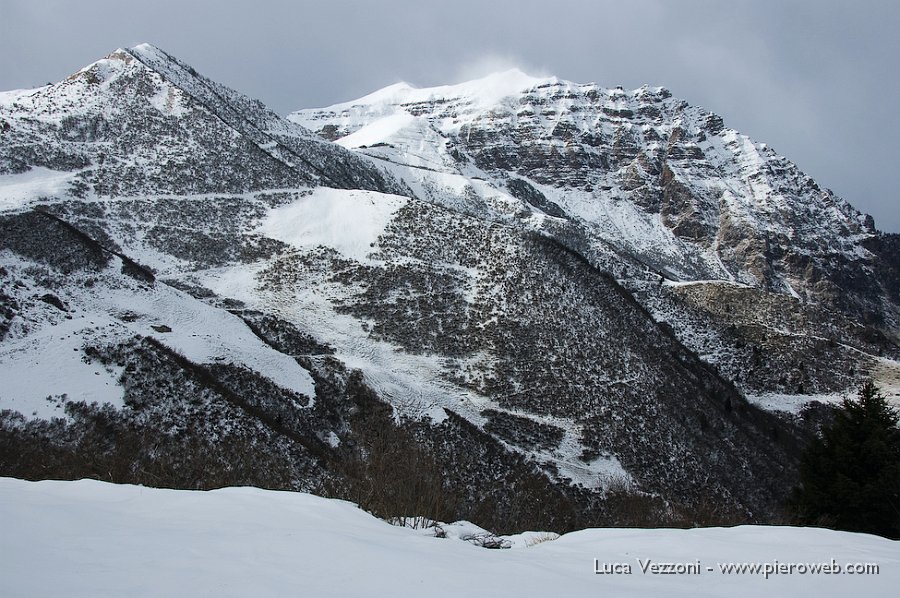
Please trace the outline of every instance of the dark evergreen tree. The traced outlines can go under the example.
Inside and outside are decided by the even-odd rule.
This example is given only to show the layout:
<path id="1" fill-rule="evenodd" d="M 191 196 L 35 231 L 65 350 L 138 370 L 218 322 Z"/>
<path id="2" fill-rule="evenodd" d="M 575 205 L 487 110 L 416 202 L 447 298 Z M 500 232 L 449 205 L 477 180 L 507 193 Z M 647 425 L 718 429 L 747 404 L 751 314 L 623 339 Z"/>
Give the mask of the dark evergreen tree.
<path id="1" fill-rule="evenodd" d="M 875 385 L 870 381 L 863 385 L 856 400 L 845 399 L 833 419 L 809 445 L 802 456 L 800 468 L 801 485 L 794 492 L 793 505 L 801 523 L 821 525 L 843 530 L 870 533 L 900 539 L 900 429 L 898 423 L 900 416 L 887 402 Z"/>

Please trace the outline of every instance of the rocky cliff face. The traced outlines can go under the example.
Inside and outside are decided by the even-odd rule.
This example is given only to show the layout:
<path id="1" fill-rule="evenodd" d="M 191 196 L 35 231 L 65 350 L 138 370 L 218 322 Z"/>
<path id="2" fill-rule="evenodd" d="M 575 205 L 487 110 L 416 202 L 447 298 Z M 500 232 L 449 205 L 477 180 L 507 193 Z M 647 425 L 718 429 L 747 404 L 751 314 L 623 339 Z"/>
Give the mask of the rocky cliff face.
<path id="1" fill-rule="evenodd" d="M 754 520 L 769 516 L 792 483 L 800 428 L 746 400 L 781 408 L 847 390 L 864 376 L 896 373 L 897 243 L 875 231 L 871 222 L 771 151 L 724 127 L 719 118 L 675 100 L 664 89 L 610 90 L 508 73 L 460 86 L 422 90 L 396 85 L 355 102 L 280 118 L 258 103 L 203 77 L 162 51 L 147 45 L 116 52 L 55 86 L 0 94 L 0 375 L 9 382 L 0 391 L 0 469 L 15 475 L 98 475 L 118 480 L 197 487 L 236 483 L 325 491 L 361 501 L 378 483 L 397 490 L 430 482 L 442 517 L 468 517 L 499 527 L 622 521 L 612 506 L 625 487 L 665 510 L 710 506 Z"/>
<path id="2" fill-rule="evenodd" d="M 593 232 L 676 280 L 718 279 L 739 282 L 771 290 L 818 295 L 827 294 L 803 268 L 829 273 L 830 261 L 861 259 L 860 242 L 875 233 L 874 222 L 816 183 L 776 152 L 724 126 L 721 117 L 675 99 L 664 88 L 610 89 L 550 79 L 535 79 L 513 71 L 462 85 L 428 89 L 395 86 L 353 102 L 319 110 L 304 110 L 288 118 L 328 135 L 346 147 L 361 148 L 368 154 L 457 174 L 481 173 L 519 197 L 526 182 L 560 207 L 567 217 L 580 219 L 595 228 Z"/>

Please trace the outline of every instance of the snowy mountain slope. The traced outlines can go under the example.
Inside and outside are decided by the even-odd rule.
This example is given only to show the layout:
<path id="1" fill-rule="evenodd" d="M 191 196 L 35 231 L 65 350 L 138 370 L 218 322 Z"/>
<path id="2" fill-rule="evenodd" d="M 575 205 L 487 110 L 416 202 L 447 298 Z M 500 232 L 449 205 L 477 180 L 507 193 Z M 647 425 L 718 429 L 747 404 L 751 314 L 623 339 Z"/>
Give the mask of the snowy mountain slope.
<path id="1" fill-rule="evenodd" d="M 385 483 L 399 489 L 438 479 L 441 512 L 508 530 L 533 520 L 560 530 L 633 516 L 616 510 L 616 493 L 631 492 L 660 520 L 692 523 L 712 504 L 719 520 L 762 521 L 774 515 L 793 482 L 802 429 L 749 405 L 745 397 L 839 394 L 879 367 L 891 373 L 897 350 L 889 320 L 892 247 L 841 201 L 830 212 L 806 196 L 740 197 L 748 239 L 800 220 L 802 199 L 830 218 L 838 238 L 826 251 L 802 221 L 788 252 L 807 255 L 815 284 L 783 286 L 794 258 L 775 259 L 764 277 L 728 252 L 740 246 L 689 237 L 671 219 L 703 209 L 726 184 L 745 194 L 757 181 L 745 164 L 711 141 L 705 159 L 683 149 L 703 145 L 669 120 L 699 122 L 699 113 L 650 88 L 630 94 L 509 73 L 461 86 L 422 90 L 397 85 L 340 108 L 293 116 L 339 144 L 320 139 L 149 45 L 116 52 L 57 85 L 0 95 L 0 207 L 0 370 L 19 380 L 0 397 L 0 471 L 20 476 L 95 476 L 115 481 L 200 488 L 245 484 L 356 496 L 370 491 L 379 463 L 417 463 L 422 471 L 391 470 Z M 646 180 L 643 197 L 624 188 L 625 171 L 653 154 L 690 191 L 676 207 L 670 183 Z M 840 303 L 826 291 L 842 276 L 875 290 Z M 638 117 L 648 123 L 644 141 L 629 146 L 620 139 Z M 649 142 L 652 129 L 675 138 L 670 153 Z M 832 258 L 870 268 L 820 270 Z M 888 307 L 861 318 L 864 301 Z M 560 145 L 563 128 L 578 122 L 571 139 Z M 769 189 L 788 184 L 768 173 Z"/>
<path id="2" fill-rule="evenodd" d="M 171 284 L 220 307 L 274 315 L 311 335 L 347 367 L 362 369 L 366 383 L 402 417 L 445 425 L 450 412 L 491 432 L 506 449 L 534 460 L 559 483 L 601 489 L 613 479 L 628 479 L 643 489 L 697 501 L 710 491 L 757 511 L 765 508 L 791 476 L 785 447 L 774 445 L 739 397 L 665 337 L 611 285 L 598 279 L 605 291 L 585 294 L 578 281 L 591 274 L 578 261 L 504 226 L 482 231 L 480 221 L 407 199 L 366 192 L 319 189 L 311 195 L 281 193 L 273 210 L 267 193 L 255 196 L 96 200 L 52 205 L 58 216 L 157 269 L 157 281 L 148 289 L 107 265 L 80 273 L 69 261 L 77 252 L 78 238 L 47 248 L 40 239 L 53 237 L 55 221 L 41 214 L 10 216 L 6 222 L 7 251 L 39 262 L 6 265 L 13 314 L 4 361 L 11 374 L 21 361 L 13 358 L 23 343 L 36 348 L 42 333 L 65 316 L 77 319 L 67 346 L 85 362 L 82 378 L 105 368 L 124 385 L 124 413 L 142 423 L 149 414 L 175 431 L 191 427 L 201 436 L 210 432 L 185 417 L 170 389 L 148 406 L 141 394 L 156 377 L 139 364 L 164 358 L 154 341 L 177 351 L 192 364 L 217 374 L 216 364 L 248 368 L 288 391 L 299 389 L 285 380 L 292 369 L 265 355 L 266 347 L 247 353 L 254 340 L 236 316 L 200 306 L 169 288 Z M 303 414 L 307 399 L 287 399 L 291 419 L 313 443 L 347 440 L 347 410 L 331 393 L 320 400 L 317 383 L 315 404 L 323 413 Z M 59 397 L 104 401 L 105 395 L 81 396 L 78 378 L 57 380 L 51 404 L 34 387 L 28 395 L 4 396 L 4 406 L 26 414 L 73 416 Z M 352 209 L 359 215 L 367 200 L 374 207 L 358 231 L 331 210 Z M 66 311 L 60 314 L 35 297 L 35 289 L 50 290 Z M 218 397 L 196 399 L 214 410 L 235 400 L 212 386 Z M 212 415 L 211 427 L 233 428 L 235 415 Z M 525 281 L 496 269 L 503 262 L 531 277 Z M 572 289 L 560 304 L 551 291 L 558 283 Z M 566 310 L 578 315 L 577 325 L 553 315 Z M 297 246 L 285 246 L 252 232 L 260 230 Z M 261 382 L 250 379 L 239 390 L 252 392 Z M 186 235 L 185 222 L 204 221 L 190 230 L 196 239 Z M 603 330 L 613 345 L 585 331 Z M 271 228 L 289 223 L 293 212 L 302 226 Z M 316 483 L 315 477 L 297 480 L 302 489 Z M 710 470 L 720 479 L 714 486 L 707 481 Z M 380 213 L 383 229 L 371 228 Z M 692 397 L 684 388 L 697 388 L 701 395 Z M 31 408 L 36 402 L 56 412 Z M 545 364 L 546 354 L 560 354 Z M 427 289 L 442 289 L 432 298 Z"/>
<path id="3" fill-rule="evenodd" d="M 283 315 L 328 342 L 346 362 L 362 369 L 370 382 L 404 413 L 415 416 L 447 408 L 478 424 L 495 428 L 513 447 L 538 456 L 566 476 L 590 487 L 602 484 L 619 460 L 648 487 L 701 488 L 700 480 L 688 470 L 695 448 L 677 448 L 680 427 L 694 425 L 687 412 L 698 418 L 713 417 L 716 439 L 742 446 L 738 450 L 713 451 L 709 465 L 728 478 L 726 462 L 747 458 L 758 442 L 773 450 L 768 440 L 746 438 L 739 420 L 754 418 L 735 404 L 735 419 L 724 415 L 725 405 L 740 398 L 713 377 L 693 371 L 685 381 L 682 367 L 698 367 L 689 354 L 670 355 L 678 348 L 620 293 L 616 286 L 600 278 L 584 289 L 584 280 L 596 274 L 578 260 L 544 239 L 501 227 L 487 228 L 478 220 L 411 200 L 395 214 L 370 257 L 376 264 L 346 262 L 346 257 L 328 253 L 284 254 L 259 274 L 256 292 L 236 295 L 255 308 Z M 522 443 L 515 428 L 530 421 L 552 439 L 543 449 Z M 683 452 L 685 463 L 662 470 L 657 464 Z M 649 438 L 666 437 L 658 455 Z M 787 472 L 776 467 L 763 476 L 778 479 Z M 697 389 L 697 376 L 704 381 L 697 397 L 683 388 Z M 675 403 L 682 414 L 673 419 Z M 217 291 L 214 280 L 203 283 Z M 503 433 L 504 422 L 514 428 Z"/>
<path id="4" fill-rule="evenodd" d="M 433 538 L 434 531 L 393 527 L 346 503 L 298 493 L 280 493 L 248 488 L 230 488 L 204 493 L 105 484 L 93 481 L 29 483 L 4 477 L 0 482 L 0 520 L 5 531 L 0 540 L 5 565 L 0 587 L 4 596 L 109 595 L 159 596 L 163 595 L 276 596 L 300 593 L 322 597 L 375 595 L 406 596 L 456 596 L 473 592 L 500 595 L 563 595 L 672 596 L 793 596 L 799 594 L 893 596 L 898 585 L 899 543 L 871 536 L 809 528 L 754 527 L 642 530 L 587 529 L 531 545 L 526 543 L 508 550 L 486 550 L 459 540 Z M 722 573 L 720 565 L 760 563 L 775 568 L 777 563 L 794 566 L 794 573 Z M 649 562 L 691 564 L 700 571 L 677 575 L 650 572 Z M 798 573 L 797 568 L 835 561 L 843 573 Z M 843 572 L 848 566 L 878 565 L 878 574 L 852 574 Z M 631 573 L 595 574 L 614 565 Z"/>
<path id="5" fill-rule="evenodd" d="M 873 372 L 873 364 L 885 355 L 897 359 L 898 303 L 892 274 L 896 258 L 887 253 L 872 221 L 819 185 L 781 155 L 725 126 L 719 116 L 676 99 L 665 89 L 645 87 L 632 91 L 530 77 L 514 70 L 460 85 L 418 89 L 400 83 L 351 102 L 292 113 L 289 118 L 345 146 L 387 162 L 392 173 L 430 201 L 495 220 L 517 223 L 545 231 L 617 276 L 657 318 L 670 324 L 682 342 L 708 359 L 748 392 L 775 391 L 784 394 L 829 394 L 846 390 L 861 372 Z M 820 324 L 795 328 L 775 342 L 757 330 L 735 329 L 731 315 L 722 316 L 717 289 L 738 289 L 728 304 L 742 310 L 755 305 L 757 289 L 769 293 L 790 312 L 813 312 L 800 318 Z M 796 373 L 798 361 L 833 362 L 835 358 L 845 367 L 835 373 Z M 745 383 L 748 344 L 764 352 L 764 366 L 753 370 L 754 383 Z M 662 280 L 713 285 L 685 300 L 682 286 L 655 284 Z"/>
<path id="6" fill-rule="evenodd" d="M 621 478 L 646 490 L 698 500 L 710 492 L 755 511 L 764 510 L 791 477 L 790 432 L 773 445 L 769 428 L 778 424 L 748 408 L 740 396 L 655 325 L 617 286 L 565 249 L 526 230 L 494 225 L 413 199 L 370 192 L 319 188 L 309 195 L 302 192 L 221 197 L 192 196 L 140 200 L 128 198 L 57 204 L 51 208 L 64 220 L 92 233 L 157 271 L 156 287 L 174 285 L 210 302 L 271 315 L 292 324 L 326 346 L 347 367 L 363 371 L 365 382 L 402 417 L 442 423 L 450 412 L 487 430 L 511 451 L 536 461 L 554 480 L 600 489 Z M 178 311 L 195 312 L 195 307 L 170 308 L 135 291 L 132 299 L 97 283 L 93 291 L 107 297 L 102 327 L 127 310 L 136 325 L 116 324 L 123 333 L 105 342 L 128 350 L 128 335 L 148 335 L 170 345 L 196 364 L 212 359 L 193 350 L 200 338 L 210 338 L 200 318 L 179 318 Z M 8 268 L 13 281 L 27 280 L 12 300 L 20 306 L 13 321 L 38 317 L 21 308 L 38 283 L 25 279 L 29 268 Z M 283 372 L 258 366 L 223 347 L 215 359 L 248 367 L 283 387 Z M 97 301 L 58 293 L 65 304 L 97 311 Z M 239 329 L 214 336 L 237 347 L 246 342 Z M 13 251 L 50 258 L 46 248 L 23 245 Z M 81 343 L 92 347 L 95 333 L 88 327 L 79 332 Z M 148 319 L 172 329 L 162 334 L 147 329 Z M 721 482 L 709 484 L 710 470 Z M 14 329 L 7 345 L 18 343 Z M 228 313 L 222 320 L 241 322 Z"/>
<path id="7" fill-rule="evenodd" d="M 90 245 L 43 213 L 33 213 L 2 219 L 4 266 L 2 273 L 7 303 L 16 305 L 16 316 L 9 321 L 5 342 L 0 345 L 0 371 L 6 383 L 0 393 L 1 403 L 25 414 L 33 410 L 46 416 L 47 401 L 61 414 L 59 396 L 70 395 L 71 400 L 110 402 L 122 407 L 122 388 L 97 393 L 95 376 L 102 376 L 106 387 L 123 375 L 121 366 L 97 363 L 90 350 L 125 343 L 135 337 L 147 336 L 198 364 L 225 362 L 258 372 L 307 405 L 315 395 L 314 384 L 308 372 L 288 356 L 276 351 L 251 332 L 240 317 L 208 305 L 172 287 L 130 272 L 120 258 L 95 250 L 83 269 L 70 269 L 64 259 L 93 249 Z M 28 254 L 40 238 L 53 237 L 54 249 L 39 248 L 44 268 L 11 256 Z M 66 366 L 70 368 L 47 377 L 47 365 Z M 48 355 L 47 350 L 61 353 Z"/>

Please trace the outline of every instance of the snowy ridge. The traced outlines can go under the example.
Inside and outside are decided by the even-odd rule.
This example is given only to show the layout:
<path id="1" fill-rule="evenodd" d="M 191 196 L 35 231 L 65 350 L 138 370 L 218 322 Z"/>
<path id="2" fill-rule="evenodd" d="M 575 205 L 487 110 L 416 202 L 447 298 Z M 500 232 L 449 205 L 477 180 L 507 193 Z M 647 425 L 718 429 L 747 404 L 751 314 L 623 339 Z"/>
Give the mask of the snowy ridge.
<path id="1" fill-rule="evenodd" d="M 508 98 L 512 98 L 525 91 L 543 84 L 551 84 L 559 81 L 555 78 L 541 78 L 529 76 L 517 69 L 491 74 L 482 78 L 458 84 L 424 88 L 418 88 L 404 82 L 389 86 L 353 101 L 337 104 L 321 110 L 341 113 L 360 118 L 370 117 L 374 115 L 395 112 L 398 106 L 410 104 L 439 104 L 447 102 L 459 103 L 474 112 L 490 108 Z M 288 119 L 297 122 L 303 119 L 306 111 L 289 114 Z"/>
<path id="2" fill-rule="evenodd" d="M 285 121 L 269 110 L 259 101 L 248 98 L 196 73 L 193 68 L 149 44 L 141 44 L 125 51 L 207 106 L 222 106 L 225 110 L 216 110 L 217 114 L 227 122 L 242 130 L 263 146 L 268 140 L 265 136 L 270 133 L 282 134 L 303 139 L 312 138 L 312 133 L 298 126 L 285 126 Z M 245 124 L 248 120 L 254 127 L 248 130 Z"/>

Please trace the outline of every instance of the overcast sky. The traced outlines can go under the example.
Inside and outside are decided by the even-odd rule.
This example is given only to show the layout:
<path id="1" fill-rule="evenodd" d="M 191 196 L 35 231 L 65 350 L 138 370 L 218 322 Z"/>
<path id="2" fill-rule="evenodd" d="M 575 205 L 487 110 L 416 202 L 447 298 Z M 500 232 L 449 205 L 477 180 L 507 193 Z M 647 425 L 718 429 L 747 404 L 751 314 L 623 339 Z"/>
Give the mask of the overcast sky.
<path id="1" fill-rule="evenodd" d="M 860 209 L 875 216 L 879 229 L 900 233 L 900 198 L 896 189 L 900 151 L 900 81 L 900 2 L 859 0 L 647 1 L 566 0 L 522 1 L 417 0 L 347 1 L 254 0 L 250 2 L 169 0 L 0 0 L 0 90 L 31 87 L 58 80 L 118 48 L 149 41 L 194 66 L 199 72 L 261 100 L 280 113 L 352 99 L 401 80 L 420 86 L 452 83 L 513 66 L 535 75 L 550 74 L 576 82 L 633 88 L 644 84 L 663 85 L 679 97 L 723 115 L 727 125 L 766 143 Z"/>

